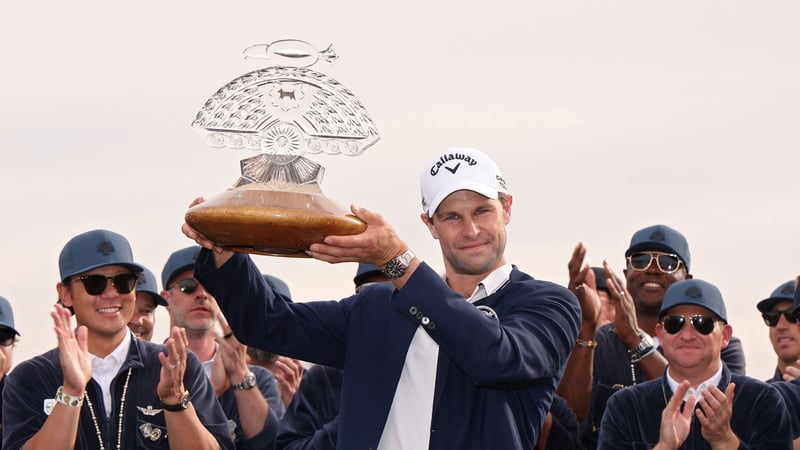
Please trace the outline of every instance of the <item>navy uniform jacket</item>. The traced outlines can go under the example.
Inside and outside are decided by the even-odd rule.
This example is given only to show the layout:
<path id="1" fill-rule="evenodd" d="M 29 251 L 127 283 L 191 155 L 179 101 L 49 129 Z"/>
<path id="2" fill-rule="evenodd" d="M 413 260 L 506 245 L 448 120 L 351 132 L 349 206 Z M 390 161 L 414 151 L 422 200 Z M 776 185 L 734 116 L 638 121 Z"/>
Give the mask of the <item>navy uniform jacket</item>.
<path id="1" fill-rule="evenodd" d="M 262 431 L 249 438 L 245 436 L 241 426 L 241 421 L 234 391 L 229 388 L 218 398 L 228 422 L 229 427 L 237 449 L 272 449 L 275 445 L 275 441 L 280 425 L 279 416 L 283 415 L 284 409 L 274 375 L 268 370 L 262 367 L 249 365 L 249 369 L 256 375 L 257 387 L 267 401 L 269 407 L 267 416 Z"/>
<path id="2" fill-rule="evenodd" d="M 627 348 L 617 335 L 615 324 L 611 323 L 598 329 L 595 338 L 598 344 L 595 351 L 591 406 L 591 410 L 583 438 L 588 448 L 594 448 L 596 443 L 598 430 L 609 397 L 622 387 L 635 385 L 631 365 L 636 378 L 636 384 L 647 380 L 639 364 L 632 364 L 630 354 Z M 735 337 L 731 337 L 729 344 L 721 350 L 721 358 L 731 372 L 740 375 L 745 375 L 745 357 L 741 341 Z"/>
<path id="3" fill-rule="evenodd" d="M 718 386 L 723 392 L 731 382 L 736 384 L 732 408 L 731 428 L 740 440 L 739 449 L 792 449 L 791 429 L 784 402 L 780 394 L 768 384 L 756 379 L 731 373 L 723 363 L 722 377 Z M 601 423 L 598 449 L 650 449 L 658 442 L 662 412 L 672 395 L 665 373 L 661 378 L 619 390 L 609 400 Z M 703 439 L 701 426 L 695 414 L 692 419 L 690 434 L 680 449 L 711 449 L 710 445 Z"/>
<path id="4" fill-rule="evenodd" d="M 378 445 L 412 337 L 420 325 L 439 345 L 429 449 L 531 449 L 536 441 L 567 359 L 576 340 L 580 322 L 580 309 L 576 297 L 564 287 L 536 280 L 514 268 L 509 281 L 501 290 L 473 304 L 451 290 L 437 273 L 423 262 L 400 291 L 385 283 L 370 286 L 357 295 L 338 301 L 291 303 L 273 293 L 252 261 L 246 254 L 237 254 L 217 270 L 210 252 L 204 249 L 196 261 L 195 276 L 215 297 L 241 342 L 297 359 L 345 369 L 337 448 L 350 450 L 373 449 Z"/>
<path id="5" fill-rule="evenodd" d="M 159 352 L 166 352 L 166 346 L 132 338 L 128 355 L 120 370 L 111 383 L 112 410 L 107 420 L 100 385 L 92 378 L 86 388 L 86 395 L 91 399 L 104 441 L 104 448 L 117 448 L 117 439 L 120 401 L 128 370 L 132 369 L 124 406 L 122 441 L 122 448 L 169 449 L 165 418 L 156 389 L 160 379 L 161 364 L 157 357 Z M 63 383 L 63 375 L 60 364 L 58 348 L 20 363 L 7 377 L 7 385 L 3 392 L 3 449 L 19 449 L 43 426 L 47 418 L 44 408 L 45 400 L 54 399 L 57 390 Z M 234 445 L 222 409 L 217 401 L 215 393 L 196 355 L 187 351 L 187 365 L 184 377 L 184 385 L 191 395 L 191 400 L 200 420 L 219 442 L 221 449 L 233 449 Z M 100 448 L 96 431 L 87 402 L 85 399 L 81 409 L 75 449 L 92 450 Z"/>
<path id="6" fill-rule="evenodd" d="M 276 446 L 277 450 L 332 450 L 336 448 L 338 429 L 342 380 L 342 370 L 322 365 L 314 365 L 305 372 L 301 383 L 281 422 L 281 427 Z"/>

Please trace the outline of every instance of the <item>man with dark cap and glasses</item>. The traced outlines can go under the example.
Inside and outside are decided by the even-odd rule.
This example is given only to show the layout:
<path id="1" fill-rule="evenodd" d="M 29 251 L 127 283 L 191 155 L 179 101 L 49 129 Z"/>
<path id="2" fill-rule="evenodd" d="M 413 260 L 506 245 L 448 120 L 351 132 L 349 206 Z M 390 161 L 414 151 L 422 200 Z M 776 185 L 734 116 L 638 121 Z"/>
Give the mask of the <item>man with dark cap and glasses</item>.
<path id="1" fill-rule="evenodd" d="M 760 313 L 765 324 L 768 328 L 770 341 L 777 358 L 777 366 L 773 377 L 769 381 L 789 381 L 795 379 L 800 373 L 800 365 L 798 361 L 800 357 L 800 327 L 797 316 L 794 312 L 795 280 L 790 280 L 777 287 L 768 298 L 762 300 L 757 304 L 757 308 Z"/>
<path id="2" fill-rule="evenodd" d="M 222 410 L 197 358 L 185 349 L 186 335 L 181 329 L 173 328 L 165 346 L 134 338 L 127 326 L 133 314 L 137 276 L 143 268 L 134 261 L 129 242 L 122 236 L 109 230 L 93 230 L 74 237 L 63 248 L 59 257 L 60 281 L 56 286 L 62 305 L 57 304 L 52 315 L 59 347 L 19 364 L 7 378 L 8 385 L 4 391 L 2 449 L 90 449 L 151 448 L 233 449 L 233 445 Z M 77 330 L 71 324 L 71 313 L 65 306 L 74 309 Z"/>
<path id="3" fill-rule="evenodd" d="M 657 224 L 635 232 L 625 253 L 626 266 L 623 271 L 626 281 L 625 286 L 605 261 L 603 266 L 607 274 L 606 285 L 615 308 L 615 321 L 598 329 L 599 306 L 591 311 L 583 311 L 581 329 L 575 350 L 572 354 L 558 393 L 566 398 L 580 420 L 585 419 L 584 443 L 590 448 L 594 447 L 608 397 L 621 388 L 660 377 L 668 363 L 658 350 L 659 342 L 653 338 L 665 292 L 672 284 L 693 278 L 690 272 L 691 256 L 686 238 L 678 231 L 665 225 Z M 583 308 L 599 303 L 593 272 L 588 267 L 580 268 L 586 251 L 582 244 L 577 245 L 569 264 L 570 276 L 570 288 L 578 297 Z M 745 358 L 740 340 L 732 336 L 727 345 L 722 348 L 722 359 L 733 373 L 745 374 Z"/>
<path id="4" fill-rule="evenodd" d="M 17 341 L 19 334 L 14 325 L 13 311 L 10 302 L 5 298 L 0 295 L 0 428 L 2 424 L 2 394 L 5 384 L 5 379 L 13 364 L 13 351 Z"/>
<path id="5" fill-rule="evenodd" d="M 720 352 L 730 341 L 732 328 L 727 322 L 727 315 L 723 298 L 717 287 L 703 280 L 693 279 L 674 283 L 666 290 L 655 331 L 669 365 L 661 377 L 620 390 L 610 397 L 601 423 L 598 449 L 633 449 L 644 448 L 667 449 L 687 448 L 698 449 L 732 449 L 743 448 L 792 449 L 791 427 L 784 401 L 780 394 L 768 384 L 750 377 L 733 373 L 722 362 Z"/>
<path id="6" fill-rule="evenodd" d="M 187 348 L 197 355 L 216 393 L 228 422 L 228 426 L 237 448 L 273 448 L 279 425 L 279 419 L 284 412 L 277 385 L 272 373 L 262 367 L 247 365 L 246 347 L 237 340 L 219 309 L 216 300 L 194 276 L 195 262 L 200 251 L 200 246 L 190 246 L 174 252 L 170 255 L 162 271 L 163 296 L 167 301 L 172 325 L 184 328 L 187 338 Z"/>

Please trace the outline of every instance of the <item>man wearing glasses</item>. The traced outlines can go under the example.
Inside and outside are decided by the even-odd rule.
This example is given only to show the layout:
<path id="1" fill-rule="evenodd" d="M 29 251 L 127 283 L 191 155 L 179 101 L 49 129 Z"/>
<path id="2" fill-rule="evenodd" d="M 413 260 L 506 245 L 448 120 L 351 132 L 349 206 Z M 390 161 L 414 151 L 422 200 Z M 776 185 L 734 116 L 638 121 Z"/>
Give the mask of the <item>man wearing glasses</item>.
<path id="1" fill-rule="evenodd" d="M 56 286 L 61 303 L 51 312 L 59 347 L 21 363 L 7 378 L 3 408 L 3 449 L 85 449 L 156 448 L 232 449 L 233 445 L 222 411 L 196 357 L 185 349 L 185 332 L 174 327 L 165 346 L 133 338 L 128 326 L 134 312 L 136 280 L 143 268 L 134 261 L 129 243 L 122 235 L 106 230 L 94 230 L 78 235 L 66 243 L 59 256 L 60 281 Z M 77 329 L 71 323 L 70 306 L 74 311 Z"/>
<path id="2" fill-rule="evenodd" d="M 658 350 L 660 343 L 654 338 L 665 291 L 674 283 L 690 279 L 690 252 L 686 238 L 676 230 L 665 225 L 659 224 L 640 229 L 632 236 L 629 247 L 625 252 L 626 266 L 623 272 L 626 278 L 625 286 L 605 262 L 604 267 L 607 273 L 606 285 L 615 308 L 615 321 L 598 329 L 596 316 L 594 321 L 584 312 L 577 348 L 571 356 L 567 371 L 558 392 L 565 396 L 579 418 L 588 417 L 584 437 L 586 447 L 593 448 L 608 398 L 619 389 L 662 376 L 667 362 Z M 597 295 L 591 284 L 585 282 L 586 269 L 580 270 L 585 249 L 579 244 L 570 263 L 570 286 L 584 305 L 592 303 L 583 296 Z M 722 359 L 733 373 L 744 374 L 745 360 L 742 345 L 738 338 L 732 337 L 722 351 Z M 587 403 L 570 397 L 570 391 L 582 394 L 586 391 L 591 382 L 591 397 L 590 410 L 586 411 Z M 585 367 L 590 367 L 594 370 L 588 374 Z"/>
<path id="3" fill-rule="evenodd" d="M 13 364 L 13 352 L 19 333 L 15 328 L 14 323 L 13 311 L 10 302 L 5 298 L 0 295 L 0 427 L 2 423 L 2 394 L 5 384 L 5 379 Z"/>
<path id="4" fill-rule="evenodd" d="M 279 427 L 279 418 L 285 413 L 275 379 L 271 372 L 261 367 L 248 365 L 246 359 L 246 347 L 239 342 L 230 330 L 220 311 L 216 301 L 194 277 L 194 266 L 201 248 L 196 245 L 172 252 L 162 271 L 162 283 L 165 288 L 162 295 L 167 301 L 172 326 L 178 326 L 186 330 L 187 348 L 197 355 L 213 387 L 227 419 L 229 429 L 237 448 L 252 448 L 262 449 L 273 448 Z"/>
<path id="5" fill-rule="evenodd" d="M 663 376 L 619 391 L 609 399 L 602 421 L 598 449 L 620 449 L 651 448 L 662 449 L 695 448 L 735 449 L 741 448 L 792 449 L 791 429 L 785 404 L 779 393 L 766 383 L 746 376 L 732 373 L 721 360 L 721 351 L 731 340 L 732 328 L 727 322 L 726 310 L 720 290 L 708 282 L 693 279 L 674 283 L 667 289 L 660 311 L 655 331 L 669 365 Z"/>
<path id="6" fill-rule="evenodd" d="M 767 381 L 789 381 L 795 379 L 800 373 L 800 366 L 797 361 L 800 357 L 800 325 L 798 325 L 798 318 L 794 311 L 795 280 L 790 280 L 777 287 L 770 296 L 757 304 L 757 308 L 761 314 L 764 322 L 768 326 L 770 340 L 777 358 L 777 366 L 773 378 Z"/>

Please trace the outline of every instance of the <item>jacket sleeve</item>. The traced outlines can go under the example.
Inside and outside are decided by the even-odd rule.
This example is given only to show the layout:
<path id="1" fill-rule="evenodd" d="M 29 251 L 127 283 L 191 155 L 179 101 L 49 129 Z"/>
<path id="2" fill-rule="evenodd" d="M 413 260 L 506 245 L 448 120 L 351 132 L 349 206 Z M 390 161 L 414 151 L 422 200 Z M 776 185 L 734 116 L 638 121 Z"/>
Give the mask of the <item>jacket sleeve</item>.
<path id="1" fill-rule="evenodd" d="M 191 400 L 198 417 L 203 425 L 217 440 L 220 449 L 236 449 L 227 424 L 227 420 L 220 404 L 217 400 L 215 392 L 196 355 L 191 352 L 187 352 L 187 369 L 184 375 L 184 383 L 186 388 L 191 394 Z"/>
<path id="2" fill-rule="evenodd" d="M 276 296 L 263 279 L 260 271 L 247 254 L 237 253 L 220 268 L 216 268 L 210 251 L 203 249 L 196 260 L 195 276 L 214 297 L 240 342 L 286 356 L 331 366 L 342 367 L 349 314 L 349 303 L 344 301 L 315 301 L 308 304 L 297 302 L 291 303 L 280 295 Z"/>
<path id="3" fill-rule="evenodd" d="M 341 387 L 341 370 L 320 366 L 312 366 L 306 373 L 295 396 L 283 418 L 277 445 L 277 449 L 306 450 L 332 450 L 336 449 L 339 418 L 339 407 Z"/>
<path id="4" fill-rule="evenodd" d="M 56 389 L 64 382 L 60 377 L 60 371 L 53 367 L 45 367 L 49 362 L 42 359 L 37 358 L 23 362 L 5 377 L 5 385 L 3 391 L 3 400 L 2 431 L 3 449 L 19 449 L 40 430 L 48 417 L 44 410 L 45 402 L 55 397 Z"/>
<path id="5" fill-rule="evenodd" d="M 261 431 L 252 437 L 243 439 L 244 447 L 250 449 L 265 449 L 274 447 L 276 438 L 280 427 L 279 416 L 284 414 L 284 409 L 282 401 L 280 397 L 276 381 L 273 374 L 266 369 L 256 366 L 249 366 L 256 376 L 257 384 L 268 405 L 268 412 L 266 420 Z M 243 411 L 239 411 L 240 417 Z"/>

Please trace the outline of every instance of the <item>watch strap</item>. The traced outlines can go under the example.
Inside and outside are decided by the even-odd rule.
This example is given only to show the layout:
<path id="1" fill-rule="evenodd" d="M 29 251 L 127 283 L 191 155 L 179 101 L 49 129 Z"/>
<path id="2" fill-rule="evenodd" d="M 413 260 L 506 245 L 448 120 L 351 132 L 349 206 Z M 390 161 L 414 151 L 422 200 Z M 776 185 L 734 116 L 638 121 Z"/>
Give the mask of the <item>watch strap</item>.
<path id="1" fill-rule="evenodd" d="M 245 390 L 254 388 L 257 384 L 255 375 L 252 371 L 245 373 L 245 376 L 241 382 L 231 385 L 231 389 L 235 391 Z"/>
<path id="2" fill-rule="evenodd" d="M 183 393 L 180 401 L 176 404 L 167 404 L 162 402 L 162 406 L 164 410 L 172 412 L 178 412 L 186 410 L 188 408 L 190 400 L 190 395 L 188 390 Z"/>
<path id="3" fill-rule="evenodd" d="M 415 257 L 415 255 L 412 250 L 408 249 L 400 255 L 393 258 L 387 262 L 381 271 L 388 277 L 394 279 L 402 277 L 405 273 L 406 270 Z"/>

